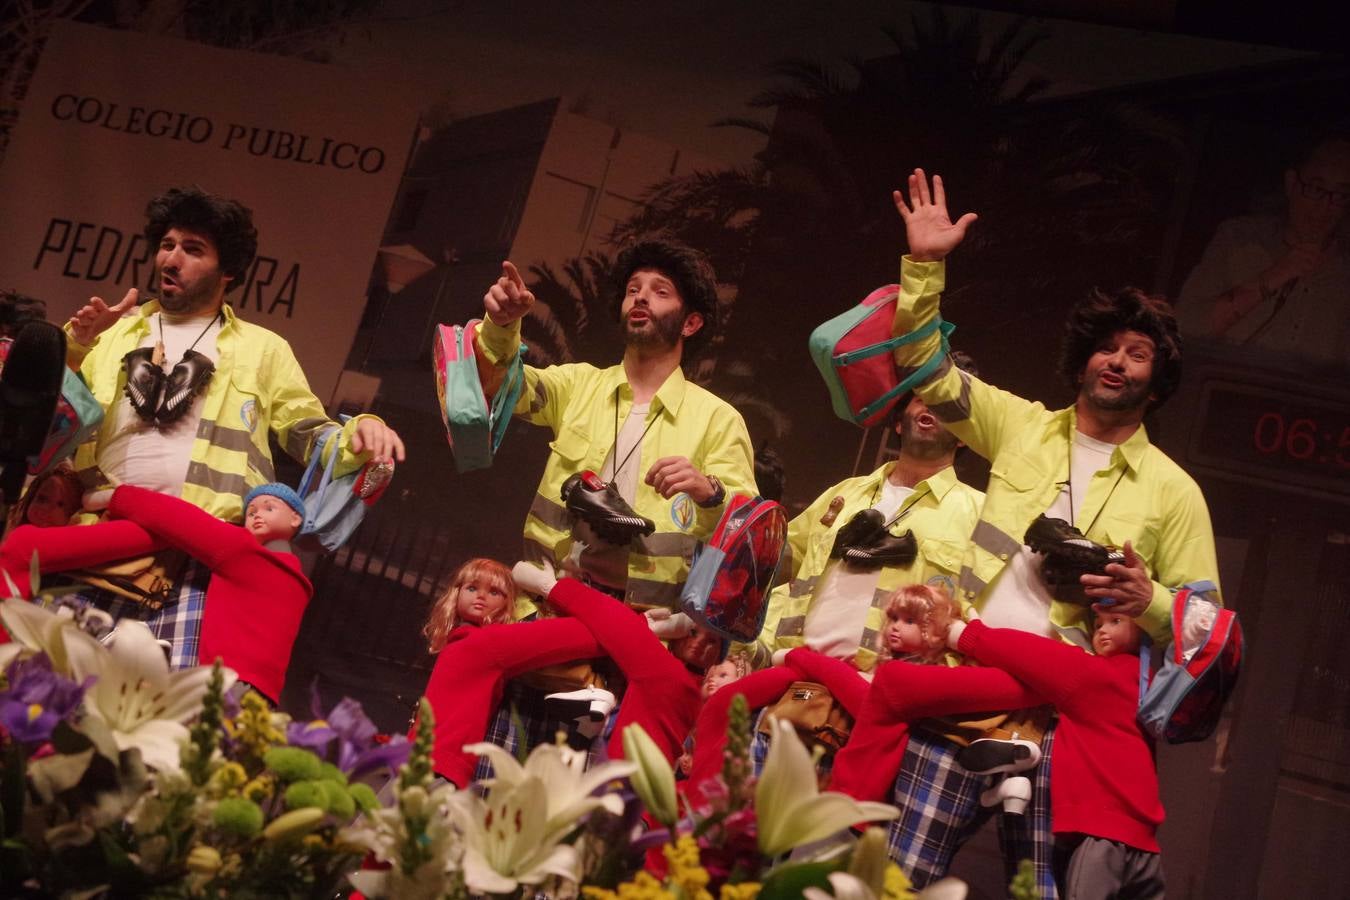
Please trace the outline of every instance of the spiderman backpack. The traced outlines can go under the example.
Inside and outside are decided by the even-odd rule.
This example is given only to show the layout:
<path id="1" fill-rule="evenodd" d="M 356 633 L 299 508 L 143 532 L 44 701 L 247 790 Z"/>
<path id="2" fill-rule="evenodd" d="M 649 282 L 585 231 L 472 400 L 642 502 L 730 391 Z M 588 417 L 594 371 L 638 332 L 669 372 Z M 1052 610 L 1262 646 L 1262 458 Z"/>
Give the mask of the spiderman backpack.
<path id="1" fill-rule="evenodd" d="M 711 537 L 698 552 L 682 592 L 683 610 L 702 625 L 732 641 L 751 642 L 757 637 L 764 624 L 770 591 L 786 546 L 787 518 L 783 508 L 776 502 L 740 494 L 727 498 L 725 509 Z"/>
<path id="2" fill-rule="evenodd" d="M 1225 702 L 1235 688 L 1245 650 L 1245 640 L 1236 612 L 1219 606 L 1217 589 L 1212 582 L 1197 582 L 1180 588 L 1175 597 L 1172 620 L 1174 641 L 1167 647 L 1161 669 L 1149 680 L 1149 646 L 1145 639 L 1140 652 L 1140 703 L 1137 720 L 1141 728 L 1154 739 L 1161 738 L 1172 744 L 1206 740 L 1217 726 Z"/>
<path id="3" fill-rule="evenodd" d="M 938 317 L 913 332 L 898 337 L 892 334 L 900 286 L 892 284 L 874 290 L 858 305 L 818 326 L 809 337 L 809 352 L 827 385 L 833 410 L 839 417 L 864 427 L 879 425 L 901 397 L 936 370 L 946 356 L 947 337 L 955 327 Z M 892 353 L 896 347 L 921 339 L 936 330 L 941 332 L 943 349 L 903 381 L 898 377 Z"/>
<path id="4" fill-rule="evenodd" d="M 465 326 L 438 325 L 433 350 L 433 363 L 440 409 L 457 470 L 461 473 L 489 467 L 504 436 L 512 414 L 524 386 L 523 356 L 526 348 L 523 344 L 507 365 L 505 380 L 489 404 L 482 387 L 474 352 L 474 339 L 481 320 L 472 320 Z"/>

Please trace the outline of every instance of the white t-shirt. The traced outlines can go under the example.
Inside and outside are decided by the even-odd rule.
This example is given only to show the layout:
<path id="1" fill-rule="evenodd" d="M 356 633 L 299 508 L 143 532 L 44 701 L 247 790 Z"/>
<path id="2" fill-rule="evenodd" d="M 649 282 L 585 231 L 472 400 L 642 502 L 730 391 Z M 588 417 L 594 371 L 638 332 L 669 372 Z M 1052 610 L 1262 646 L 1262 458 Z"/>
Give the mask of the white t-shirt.
<path id="1" fill-rule="evenodd" d="M 835 658 L 849 660 L 857 653 L 880 577 L 881 569 L 861 570 L 837 560 L 829 563 L 822 574 L 803 624 L 803 639 L 807 646 L 816 651 Z M 888 479 L 883 482 L 880 498 L 872 505 L 889 521 L 914 492 L 912 488 L 893 484 Z"/>
<path id="2" fill-rule="evenodd" d="M 604 480 L 613 482 L 619 493 L 630 505 L 634 505 L 640 472 L 641 445 L 647 425 L 646 419 L 651 406 L 651 402 L 634 404 L 618 433 L 616 443 L 604 461 L 599 474 Z M 574 528 L 573 558 L 579 569 L 593 580 L 615 588 L 626 588 L 629 547 L 610 544 L 599 538 L 585 522 L 578 520 Z M 617 473 L 613 471 L 618 453 L 621 467 Z"/>
<path id="3" fill-rule="evenodd" d="M 104 444 L 98 459 L 99 468 L 116 484 L 131 484 L 174 496 L 181 494 L 197 433 L 206 391 L 202 390 L 194 399 L 191 406 L 181 418 L 166 427 L 142 420 L 133 409 L 124 391 L 110 409 L 114 425 L 111 438 Z M 160 312 L 151 319 L 149 333 L 139 346 L 153 347 L 162 334 L 165 348 L 163 371 L 168 375 L 190 347 L 215 362 L 219 359 L 217 340 L 221 326 L 220 315 L 182 318 Z M 91 496 L 88 500 L 97 505 L 106 505 L 106 497 Z"/>
<path id="4" fill-rule="evenodd" d="M 1011 628 L 1047 636 L 1053 635 L 1053 628 L 1049 620 L 1049 610 L 1052 598 L 1040 574 L 1043 557 L 1023 544 L 1020 552 L 1012 557 L 992 585 L 988 599 L 980 613 L 981 618 L 988 626 Z M 1108 467 L 1116 445 L 1100 441 L 1075 431 L 1070 456 L 1069 480 L 1045 512 L 1048 517 L 1058 518 L 1074 524 L 1093 477 L 1100 470 Z"/>

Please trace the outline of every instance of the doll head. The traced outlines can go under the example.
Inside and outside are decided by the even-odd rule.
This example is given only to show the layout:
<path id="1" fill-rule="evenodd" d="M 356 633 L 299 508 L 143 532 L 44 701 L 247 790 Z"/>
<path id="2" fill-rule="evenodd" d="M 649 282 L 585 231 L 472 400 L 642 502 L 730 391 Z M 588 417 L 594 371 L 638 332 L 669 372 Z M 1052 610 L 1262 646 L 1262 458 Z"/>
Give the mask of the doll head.
<path id="1" fill-rule="evenodd" d="M 701 688 L 701 693 L 704 700 L 708 699 L 719 689 L 749 674 L 751 670 L 750 657 L 742 651 L 730 654 L 723 660 L 712 665 L 706 669 Z"/>
<path id="2" fill-rule="evenodd" d="M 303 502 L 297 493 L 287 485 L 277 482 L 257 486 L 246 495 L 244 503 L 244 527 L 262 544 L 274 541 L 291 541 L 304 523 L 305 510 Z"/>
<path id="3" fill-rule="evenodd" d="M 1095 626 L 1092 638 L 1092 647 L 1095 654 L 1104 658 L 1124 653 L 1139 655 L 1142 630 L 1130 617 L 1108 611 L 1098 611 L 1095 617 Z"/>
<path id="4" fill-rule="evenodd" d="M 14 524 L 29 524 L 40 527 L 64 526 L 81 507 L 83 489 L 73 469 L 63 463 L 43 473 L 34 479 L 15 510 Z"/>
<path id="5" fill-rule="evenodd" d="M 885 614 L 886 620 L 881 634 L 882 652 L 886 658 L 914 654 L 935 662 L 945 651 L 948 630 L 954 617 L 954 604 L 946 590 L 932 585 L 913 584 L 900 587 L 888 598 Z"/>
<path id="6" fill-rule="evenodd" d="M 423 631 L 428 640 L 429 653 L 437 653 L 443 648 L 451 631 L 462 623 L 480 625 L 507 622 L 511 620 L 517 589 L 509 568 L 498 561 L 484 558 L 475 558 L 467 561 L 457 570 L 449 586 L 437 601 Z"/>

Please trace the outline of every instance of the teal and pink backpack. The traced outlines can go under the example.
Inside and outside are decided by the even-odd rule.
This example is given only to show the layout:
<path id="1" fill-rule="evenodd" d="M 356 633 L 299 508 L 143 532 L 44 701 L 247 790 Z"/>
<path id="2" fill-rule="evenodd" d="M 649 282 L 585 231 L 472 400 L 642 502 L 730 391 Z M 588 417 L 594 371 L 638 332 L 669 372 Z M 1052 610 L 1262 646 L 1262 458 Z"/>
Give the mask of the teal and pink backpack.
<path id="1" fill-rule="evenodd" d="M 1140 704 L 1136 721 L 1149 736 L 1175 744 L 1205 740 L 1212 734 L 1220 719 L 1224 704 L 1235 688 L 1245 652 L 1245 639 L 1236 613 L 1220 605 L 1217 588 L 1212 582 L 1203 581 L 1183 586 L 1175 595 L 1172 619 L 1173 641 L 1167 646 L 1161 668 L 1149 680 L 1150 648 L 1146 637 L 1140 651 Z"/>
<path id="2" fill-rule="evenodd" d="M 503 439 L 515 406 L 524 387 L 523 357 L 527 346 L 522 344 L 506 368 L 506 379 L 489 404 L 484 393 L 475 359 L 474 338 L 481 321 L 476 319 L 463 326 L 438 325 L 433 350 L 433 361 L 439 405 L 457 471 L 463 472 L 490 467 L 494 456 Z"/>
<path id="3" fill-rule="evenodd" d="M 916 331 L 894 337 L 892 330 L 900 286 L 892 284 L 874 290 L 858 305 L 818 326 L 811 334 L 808 343 L 811 356 L 825 381 L 834 413 L 844 419 L 867 428 L 882 423 L 900 398 L 934 372 L 946 356 L 947 338 L 955 327 L 938 317 Z M 892 354 L 895 348 L 932 334 L 935 330 L 941 333 L 942 349 L 906 379 L 899 379 Z"/>

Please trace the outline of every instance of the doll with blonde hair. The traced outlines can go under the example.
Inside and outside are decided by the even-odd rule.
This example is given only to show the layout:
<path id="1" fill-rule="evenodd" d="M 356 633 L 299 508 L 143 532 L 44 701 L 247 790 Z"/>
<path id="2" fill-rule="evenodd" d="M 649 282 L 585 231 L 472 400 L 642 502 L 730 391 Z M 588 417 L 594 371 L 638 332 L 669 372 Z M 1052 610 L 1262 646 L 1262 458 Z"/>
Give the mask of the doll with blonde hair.
<path id="1" fill-rule="evenodd" d="M 490 624 L 506 623 L 511 621 L 516 588 L 510 569 L 500 562 L 486 558 L 472 558 L 461 565 L 452 578 L 450 584 L 437 600 L 423 629 L 423 633 L 428 641 L 428 653 L 440 653 L 450 639 L 453 631 L 464 626 L 475 627 Z"/>
<path id="2" fill-rule="evenodd" d="M 902 585 L 889 596 L 885 609 L 885 619 L 879 656 L 886 659 L 907 655 L 922 662 L 940 662 L 947 651 L 946 638 L 951 623 L 956 616 L 954 602 L 944 588 L 926 584 Z"/>

